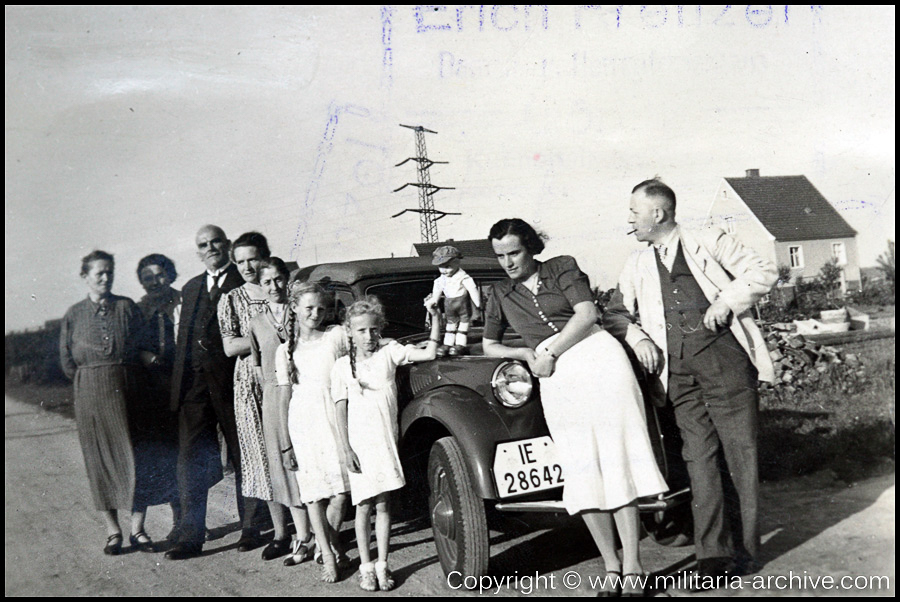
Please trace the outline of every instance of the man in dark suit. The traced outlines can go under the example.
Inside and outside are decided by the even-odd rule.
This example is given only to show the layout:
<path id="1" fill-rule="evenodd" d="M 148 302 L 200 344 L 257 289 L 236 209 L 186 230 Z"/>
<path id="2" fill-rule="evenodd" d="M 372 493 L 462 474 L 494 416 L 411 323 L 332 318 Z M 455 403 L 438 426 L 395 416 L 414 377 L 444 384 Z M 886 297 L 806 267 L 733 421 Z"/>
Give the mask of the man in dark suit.
<path id="1" fill-rule="evenodd" d="M 687 464 L 692 488 L 695 542 L 698 571 L 702 577 L 718 577 L 734 571 L 752 572 L 759 554 L 757 440 L 758 412 L 757 379 L 772 382 L 775 373 L 764 341 L 748 310 L 776 284 L 776 266 L 719 229 L 689 230 L 675 222 L 675 193 L 658 179 L 639 183 L 631 193 L 629 222 L 637 239 L 649 244 L 647 249 L 635 252 L 626 262 L 616 291 L 602 319 L 605 328 L 631 348 L 648 373 L 659 376 L 671 404 L 684 442 L 683 455 Z M 725 497 L 729 476 L 737 496 Z M 727 475 L 720 472 L 720 453 L 727 464 Z"/>
<path id="2" fill-rule="evenodd" d="M 205 539 L 208 489 L 222 479 L 222 469 L 218 449 L 216 425 L 221 427 L 235 472 L 238 513 L 243 519 L 244 501 L 241 493 L 240 456 L 234 409 L 233 382 L 235 359 L 225 356 L 216 308 L 222 295 L 243 284 L 243 280 L 229 256 L 231 243 L 221 228 L 206 224 L 196 234 L 197 254 L 206 267 L 206 271 L 187 282 L 182 291 L 183 302 L 177 340 L 177 346 L 172 382 L 171 408 L 179 414 L 179 452 L 177 474 L 181 497 L 182 517 L 177 529 L 178 536 L 174 547 L 165 554 L 168 559 L 177 560 L 199 556 Z"/>

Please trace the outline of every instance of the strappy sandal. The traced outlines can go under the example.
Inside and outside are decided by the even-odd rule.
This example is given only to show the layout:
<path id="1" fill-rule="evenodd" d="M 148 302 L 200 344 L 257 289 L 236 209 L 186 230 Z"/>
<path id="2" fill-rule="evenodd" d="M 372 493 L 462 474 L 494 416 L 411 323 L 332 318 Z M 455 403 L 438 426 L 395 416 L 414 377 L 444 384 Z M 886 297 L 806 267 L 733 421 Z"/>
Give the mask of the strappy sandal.
<path id="1" fill-rule="evenodd" d="M 606 572 L 606 576 L 604 579 L 604 583 L 606 587 L 612 586 L 614 588 L 610 590 L 603 589 L 597 592 L 597 597 L 622 597 L 622 575 L 621 571 L 614 570 L 610 570 Z"/>
<path id="2" fill-rule="evenodd" d="M 123 534 L 119 533 L 108 536 L 106 545 L 103 549 L 104 554 L 113 556 L 120 555 L 123 542 Z"/>
<path id="3" fill-rule="evenodd" d="M 144 552 L 149 552 L 154 551 L 154 543 L 147 533 L 142 528 L 139 532 L 131 534 L 129 537 L 129 541 L 132 547 Z"/>
<path id="4" fill-rule="evenodd" d="M 375 564 L 370 562 L 368 563 L 364 563 L 360 565 L 359 582 L 360 588 L 364 590 L 364 591 L 373 592 L 377 591 L 377 580 L 375 572 Z"/>
<path id="5" fill-rule="evenodd" d="M 321 572 L 321 580 L 326 583 L 335 583 L 338 579 L 339 573 L 334 554 L 330 552 L 326 554 L 323 552 L 323 562 Z"/>
<path id="6" fill-rule="evenodd" d="M 375 572 L 379 588 L 382 591 L 391 591 L 395 586 L 395 582 L 390 571 L 387 567 L 387 562 L 379 561 L 375 563 Z"/>
<path id="7" fill-rule="evenodd" d="M 296 566 L 312 558 L 316 547 L 312 534 L 305 542 L 295 538 L 291 543 L 291 550 L 289 555 L 283 561 L 285 566 Z"/>

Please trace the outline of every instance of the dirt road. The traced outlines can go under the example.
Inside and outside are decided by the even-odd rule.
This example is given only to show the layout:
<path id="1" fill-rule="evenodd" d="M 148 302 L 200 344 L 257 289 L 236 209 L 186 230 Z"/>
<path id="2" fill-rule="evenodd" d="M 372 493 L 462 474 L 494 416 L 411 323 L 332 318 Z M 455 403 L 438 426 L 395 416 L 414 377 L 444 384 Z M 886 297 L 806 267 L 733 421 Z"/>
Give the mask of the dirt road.
<path id="1" fill-rule="evenodd" d="M 280 561 L 262 562 L 257 551 L 239 554 L 234 548 L 238 537 L 232 480 L 223 481 L 211 492 L 208 524 L 217 538 L 207 544 L 201 558 L 171 563 L 158 553 L 127 553 L 117 557 L 104 556 L 101 551 L 105 538 L 100 516 L 91 506 L 74 420 L 5 398 L 5 520 L 6 596 L 100 595 L 105 596 L 361 595 L 354 575 L 347 575 L 335 586 L 318 582 L 318 566 L 309 563 L 293 568 L 283 567 Z M 763 485 L 761 495 L 764 567 L 759 574 L 715 591 L 716 595 L 854 595 L 839 586 L 852 586 L 856 595 L 894 595 L 894 474 L 847 485 L 826 472 L 811 476 Z M 486 595 L 594 595 L 590 579 L 602 574 L 596 552 L 582 524 L 575 520 L 530 519 L 528 523 L 508 518 L 499 530 L 491 532 L 491 572 L 495 580 Z M 391 562 L 400 586 L 389 595 L 478 595 L 478 591 L 450 590 L 437 561 L 429 526 L 423 521 L 394 525 Z M 693 563 L 692 548 L 666 549 L 644 540 L 642 547 L 646 568 L 661 574 L 675 574 Z M 148 512 L 147 531 L 158 540 L 169 531 L 171 515 L 167 507 L 154 507 Z M 671 586 L 662 595 L 686 595 L 686 590 Z M 872 576 L 889 576 L 889 582 L 870 586 Z M 344 537 L 352 538 L 352 524 L 344 524 Z M 829 587 L 825 577 L 831 575 L 837 588 Z"/>

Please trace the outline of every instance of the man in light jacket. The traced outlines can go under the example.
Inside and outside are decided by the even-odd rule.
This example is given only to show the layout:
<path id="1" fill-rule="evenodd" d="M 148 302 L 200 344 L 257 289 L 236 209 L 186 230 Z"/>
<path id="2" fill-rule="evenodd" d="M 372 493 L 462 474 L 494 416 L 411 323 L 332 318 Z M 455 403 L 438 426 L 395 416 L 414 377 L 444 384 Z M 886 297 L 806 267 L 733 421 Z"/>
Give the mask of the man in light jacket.
<path id="1" fill-rule="evenodd" d="M 604 327 L 632 350 L 649 375 L 658 375 L 684 440 L 683 454 L 691 480 L 696 554 L 700 576 L 716 577 L 735 572 L 750 572 L 757 566 L 760 539 L 757 515 L 758 495 L 757 431 L 758 427 L 758 380 L 772 382 L 775 372 L 761 333 L 748 310 L 777 282 L 776 266 L 719 229 L 687 230 L 675 222 L 675 193 L 660 180 L 647 180 L 633 189 L 629 207 L 629 222 L 637 239 L 650 244 L 647 249 L 633 253 L 626 262 L 616 291 L 603 318 Z M 719 464 L 721 449 L 739 499 L 726 501 Z M 732 502 L 738 505 L 736 513 L 725 510 Z"/>

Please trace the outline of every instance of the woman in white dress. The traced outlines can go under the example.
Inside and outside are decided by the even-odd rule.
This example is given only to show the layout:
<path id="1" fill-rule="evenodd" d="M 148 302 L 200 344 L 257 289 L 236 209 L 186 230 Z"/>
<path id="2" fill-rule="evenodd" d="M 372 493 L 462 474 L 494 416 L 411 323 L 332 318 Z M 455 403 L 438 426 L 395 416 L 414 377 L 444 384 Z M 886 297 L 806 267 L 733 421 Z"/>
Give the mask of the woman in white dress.
<path id="1" fill-rule="evenodd" d="M 545 248 L 542 239 L 531 226 L 519 218 L 496 222 L 489 235 L 496 256 L 510 278 L 495 284 L 486 309 L 483 345 L 485 355 L 523 360 L 540 380 L 541 397 L 546 422 L 557 448 L 566 479 L 562 500 L 570 514 L 581 513 L 598 547 L 610 578 L 600 596 L 643 595 L 638 580 L 643 573 L 638 544 L 640 529 L 636 498 L 662 493 L 668 488 L 658 469 L 648 436 L 641 393 L 627 357 L 617 340 L 596 325 L 597 317 L 588 280 L 572 257 L 559 256 L 542 263 L 533 258 Z M 501 344 L 505 327 L 512 326 L 528 345 L 524 347 L 511 347 Z M 615 542 L 616 529 L 622 542 L 623 558 L 618 557 Z"/>

